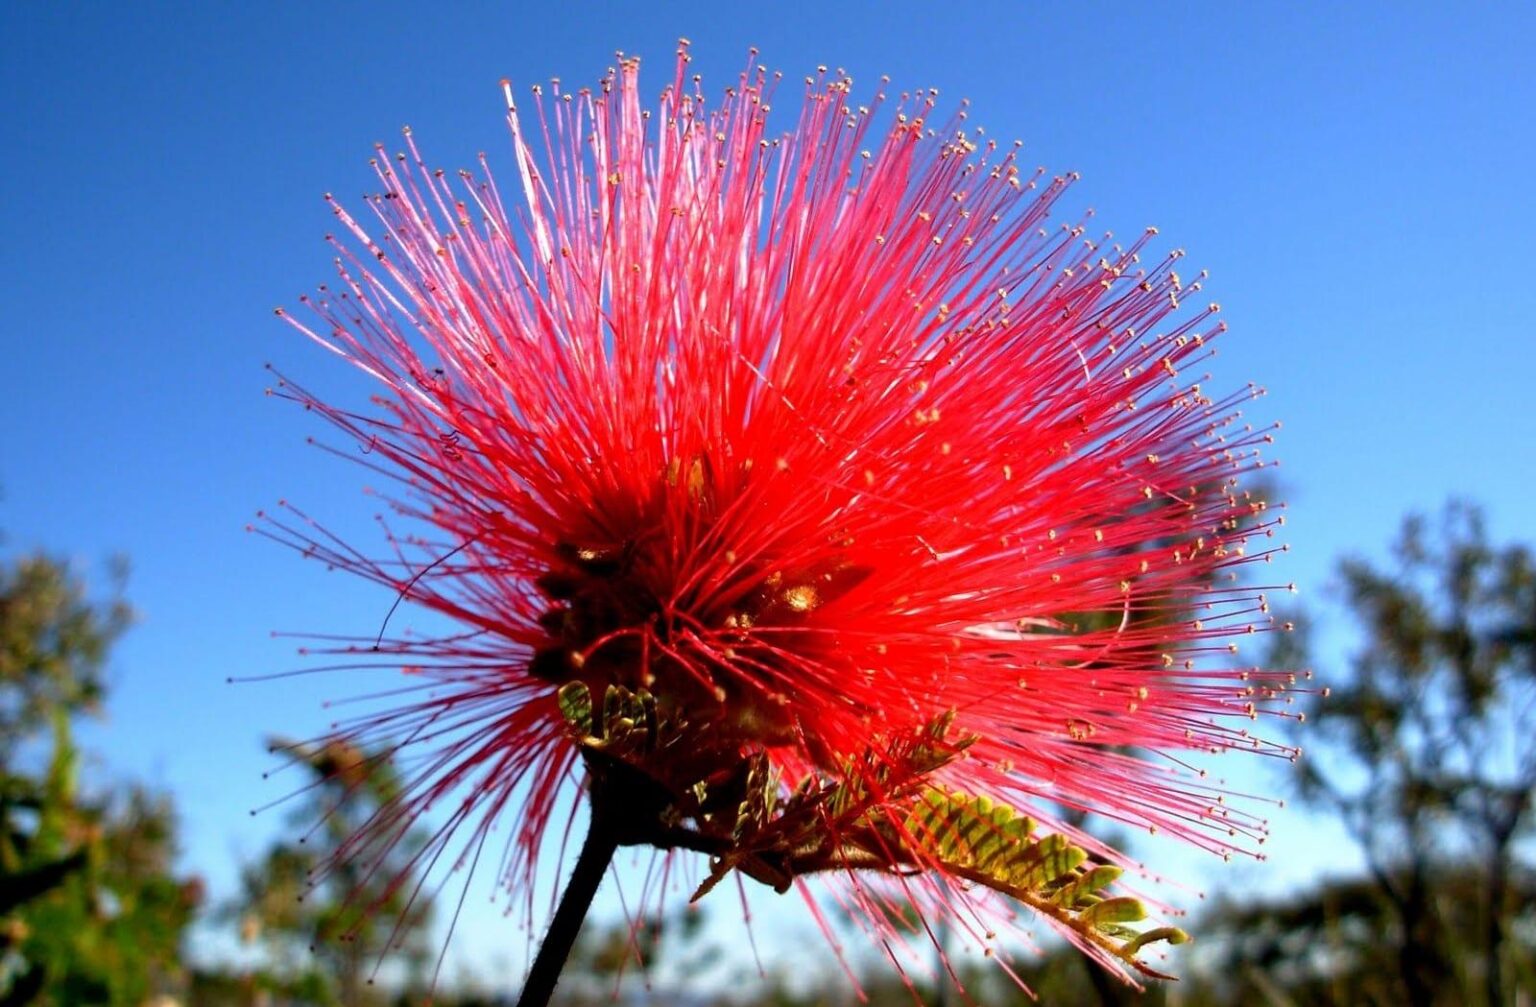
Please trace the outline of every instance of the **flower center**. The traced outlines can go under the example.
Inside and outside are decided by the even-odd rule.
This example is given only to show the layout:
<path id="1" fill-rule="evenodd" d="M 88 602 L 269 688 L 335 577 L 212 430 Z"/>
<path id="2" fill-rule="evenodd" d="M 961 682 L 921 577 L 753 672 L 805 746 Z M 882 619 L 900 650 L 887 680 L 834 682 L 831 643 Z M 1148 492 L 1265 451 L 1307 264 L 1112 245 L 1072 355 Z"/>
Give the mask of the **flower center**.
<path id="1" fill-rule="evenodd" d="M 725 587 L 678 610 L 654 581 L 655 563 L 635 544 L 591 546 L 562 541 L 555 550 L 559 558 L 535 583 L 550 604 L 538 621 L 549 636 L 530 659 L 529 673 L 554 684 L 582 681 L 598 697 L 610 686 L 649 692 L 672 719 L 706 729 L 712 746 L 795 744 L 801 738 L 791 706 L 804 677 L 796 665 L 815 661 L 820 645 L 814 635 L 774 631 L 809 626 L 824 607 L 864 580 L 871 572 L 842 561 L 791 574 L 778 569 L 735 569 Z"/>

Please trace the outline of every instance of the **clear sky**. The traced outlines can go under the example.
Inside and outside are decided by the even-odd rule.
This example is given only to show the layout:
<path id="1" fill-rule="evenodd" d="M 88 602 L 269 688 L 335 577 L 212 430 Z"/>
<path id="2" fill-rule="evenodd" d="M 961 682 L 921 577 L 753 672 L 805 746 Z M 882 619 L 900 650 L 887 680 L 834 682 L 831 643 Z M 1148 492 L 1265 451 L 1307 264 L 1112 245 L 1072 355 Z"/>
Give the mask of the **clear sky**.
<path id="1" fill-rule="evenodd" d="M 266 733 L 309 734 L 326 719 L 317 702 L 356 690 L 347 680 L 227 687 L 224 678 L 293 667 L 292 643 L 269 638 L 271 629 L 371 632 L 390 599 L 241 532 L 254 510 L 288 496 L 370 542 L 361 472 L 304 446 L 317 424 L 264 394 L 267 360 L 321 389 L 343 379 L 340 366 L 273 319 L 271 309 L 330 277 L 325 190 L 353 199 L 370 188 L 370 146 L 409 123 L 432 160 L 455 168 L 483 149 L 504 172 L 511 169 L 498 80 L 594 82 L 619 49 L 646 57 L 652 91 L 668 76 L 676 37 L 687 35 L 707 86 L 732 82 L 750 44 L 792 79 L 826 62 L 871 89 L 878 75 L 972 101 L 972 122 L 1026 142 L 1026 159 L 1084 176 L 1075 193 L 1122 235 L 1154 223 L 1203 268 L 1232 328 L 1211 388 L 1255 380 L 1271 389 L 1257 415 L 1286 422 L 1279 445 L 1294 550 L 1283 575 L 1320 597 L 1332 559 L 1343 551 L 1378 552 L 1404 513 L 1464 493 L 1487 503 L 1497 538 L 1533 538 L 1536 417 L 1531 401 L 1536 280 L 1506 254 L 1536 236 L 1536 6 L 1528 4 L 720 4 L 0 4 L 0 125 L 10 148 L 0 163 L 0 331 L 8 380 L 0 404 L 0 524 L 8 551 L 44 546 L 95 570 L 112 553 L 132 559 L 129 594 L 143 618 L 115 654 L 108 720 L 89 735 L 100 779 L 142 778 L 172 791 L 181 809 L 186 864 L 228 895 L 241 857 L 254 857 L 283 820 L 245 812 L 278 792 L 261 784 Z M 1297 824 L 1281 821 L 1273 851 L 1283 878 L 1318 868 Z M 475 928 L 466 954 L 501 943 Z"/>

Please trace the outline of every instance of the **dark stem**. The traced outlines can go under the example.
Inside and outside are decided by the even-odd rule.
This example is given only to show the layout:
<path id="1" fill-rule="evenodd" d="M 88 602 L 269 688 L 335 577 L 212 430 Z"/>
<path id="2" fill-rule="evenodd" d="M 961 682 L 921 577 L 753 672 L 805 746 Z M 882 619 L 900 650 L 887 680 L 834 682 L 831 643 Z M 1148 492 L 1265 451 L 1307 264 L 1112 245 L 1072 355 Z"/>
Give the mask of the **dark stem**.
<path id="1" fill-rule="evenodd" d="M 610 815 L 600 814 L 595 807 L 590 827 L 568 884 L 528 976 L 518 1007 L 545 1007 L 549 1002 L 596 893 L 620 843 L 620 835 Z"/>

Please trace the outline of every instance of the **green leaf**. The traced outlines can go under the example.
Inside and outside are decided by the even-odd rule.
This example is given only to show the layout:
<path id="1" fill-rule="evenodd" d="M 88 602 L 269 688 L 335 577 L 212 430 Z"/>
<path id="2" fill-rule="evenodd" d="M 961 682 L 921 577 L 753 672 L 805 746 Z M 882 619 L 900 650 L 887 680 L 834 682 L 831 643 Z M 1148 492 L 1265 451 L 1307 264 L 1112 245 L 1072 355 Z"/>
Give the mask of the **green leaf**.
<path id="1" fill-rule="evenodd" d="M 582 681 L 572 681 L 562 686 L 557 693 L 557 701 L 562 715 L 573 730 L 583 738 L 590 737 L 593 733 L 594 726 L 592 697 L 589 688 Z"/>
<path id="2" fill-rule="evenodd" d="M 757 753 L 750 758 L 745 776 L 745 798 L 739 806 L 733 836 L 738 840 L 763 828 L 771 821 L 775 807 L 778 784 L 765 753 Z"/>
<path id="3" fill-rule="evenodd" d="M 1010 876 L 1012 883 L 1020 887 L 1032 890 L 1039 890 L 1066 883 L 1072 879 L 1073 872 L 1088 859 L 1086 852 L 1079 847 L 1072 845 L 1060 834 L 1049 834 L 1020 856 L 1013 866 Z"/>
<path id="4" fill-rule="evenodd" d="M 644 709 L 642 703 L 635 694 L 618 685 L 608 685 L 605 691 L 603 709 L 603 722 L 606 737 L 626 733 L 644 719 Z"/>
<path id="5" fill-rule="evenodd" d="M 1098 893 L 1113 884 L 1122 873 L 1122 869 L 1113 865 L 1099 865 L 1089 867 L 1074 880 L 1064 885 L 1050 897 L 1054 903 L 1068 909 L 1080 909 L 1097 904 L 1104 900 Z"/>
<path id="6" fill-rule="evenodd" d="M 1162 975 L 1136 958 L 1136 952 L 1152 942 L 1178 943 L 1188 938 L 1176 928 L 1159 928 L 1142 932 L 1128 925 L 1146 919 L 1146 907 L 1135 898 L 1107 894 L 1123 873 L 1118 865 L 1093 863 L 1086 851 L 1058 833 L 1036 835 L 1034 821 L 995 799 L 930 787 L 913 800 L 904 827 L 916 859 L 970 882 L 981 884 L 1019 901 L 1146 975 Z"/>
<path id="7" fill-rule="evenodd" d="M 1160 927 L 1140 933 L 1126 943 L 1121 949 L 1121 954 L 1134 956 L 1140 949 L 1152 943 L 1165 942 L 1171 945 L 1183 944 L 1189 940 L 1189 935 L 1181 929 L 1174 927 Z"/>
<path id="8" fill-rule="evenodd" d="M 1035 823 L 1027 817 L 1018 815 L 1014 809 L 983 796 L 974 798 L 961 792 L 949 794 L 937 788 L 929 788 L 918 799 L 907 820 L 906 830 L 940 861 L 961 862 L 990 872 L 995 867 L 1013 862 L 1032 832 Z"/>
<path id="9" fill-rule="evenodd" d="M 1105 924 L 1119 924 L 1143 921 L 1147 915 L 1145 907 L 1138 899 L 1127 897 L 1109 898 L 1091 906 L 1081 914 L 1081 918 L 1090 926 L 1101 927 Z"/>

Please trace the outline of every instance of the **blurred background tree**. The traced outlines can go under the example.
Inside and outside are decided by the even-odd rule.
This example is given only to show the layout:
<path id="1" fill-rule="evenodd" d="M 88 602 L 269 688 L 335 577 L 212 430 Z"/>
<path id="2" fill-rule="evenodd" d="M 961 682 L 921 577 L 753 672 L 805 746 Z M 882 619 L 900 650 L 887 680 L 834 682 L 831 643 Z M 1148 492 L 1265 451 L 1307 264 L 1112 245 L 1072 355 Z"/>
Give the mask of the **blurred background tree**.
<path id="1" fill-rule="evenodd" d="M 102 671 L 111 646 L 131 622 L 132 611 L 120 598 L 101 605 L 88 600 L 83 583 L 61 562 L 40 554 L 11 559 L 0 566 L 0 771 L 10 773 L 27 744 L 57 725 L 57 718 L 96 713 L 105 691 Z M 126 575 L 120 563 L 115 572 L 119 581 Z"/>
<path id="2" fill-rule="evenodd" d="M 1304 634 L 1281 639 L 1272 661 L 1281 667 L 1314 664 L 1333 692 L 1311 709 L 1311 723 L 1296 736 L 1309 749 L 1298 778 L 1301 796 L 1313 809 L 1340 821 L 1357 846 L 1368 871 L 1364 877 L 1337 878 L 1271 906 L 1224 903 L 1200 929 L 1222 949 L 1215 971 L 1221 1002 L 1407 1004 L 1499 1007 L 1528 1002 L 1536 986 L 1536 881 L 1532 869 L 1533 800 L 1536 796 L 1536 564 L 1527 545 L 1491 546 L 1481 511 L 1466 503 L 1451 503 L 1434 521 L 1410 515 L 1392 547 L 1390 569 L 1353 557 L 1337 565 L 1341 600 L 1359 639 L 1346 668 L 1328 668 Z"/>
<path id="3" fill-rule="evenodd" d="M 343 742 L 305 743 L 276 739 L 271 748 L 292 758 L 309 776 L 299 789 L 304 798 L 290 815 L 295 838 L 274 842 L 260 861 L 242 871 L 242 890 L 235 908 L 243 941 L 264 947 L 267 960 L 256 976 L 258 987 L 307 1003 L 355 1007 L 392 1002 L 383 987 L 425 993 L 439 946 L 430 934 L 432 891 L 421 884 L 418 856 L 423 838 L 411 834 L 386 848 L 362 849 L 357 857 L 332 860 L 331 854 L 399 793 L 400 781 L 385 752 L 365 752 Z M 381 973 L 387 981 L 379 988 L 372 980 Z"/>
<path id="4" fill-rule="evenodd" d="M 134 784 L 102 797 L 84 793 L 78 781 L 79 754 L 71 732 L 76 719 L 98 712 L 105 693 L 103 670 L 111 646 L 129 624 L 131 612 L 123 601 L 91 602 L 82 581 L 59 561 L 36 554 L 0 563 L 0 955 L 0 1004 L 140 1004 L 175 981 L 180 971 L 180 938 L 202 895 L 199 882 L 174 875 L 174 814 L 168 800 Z"/>

